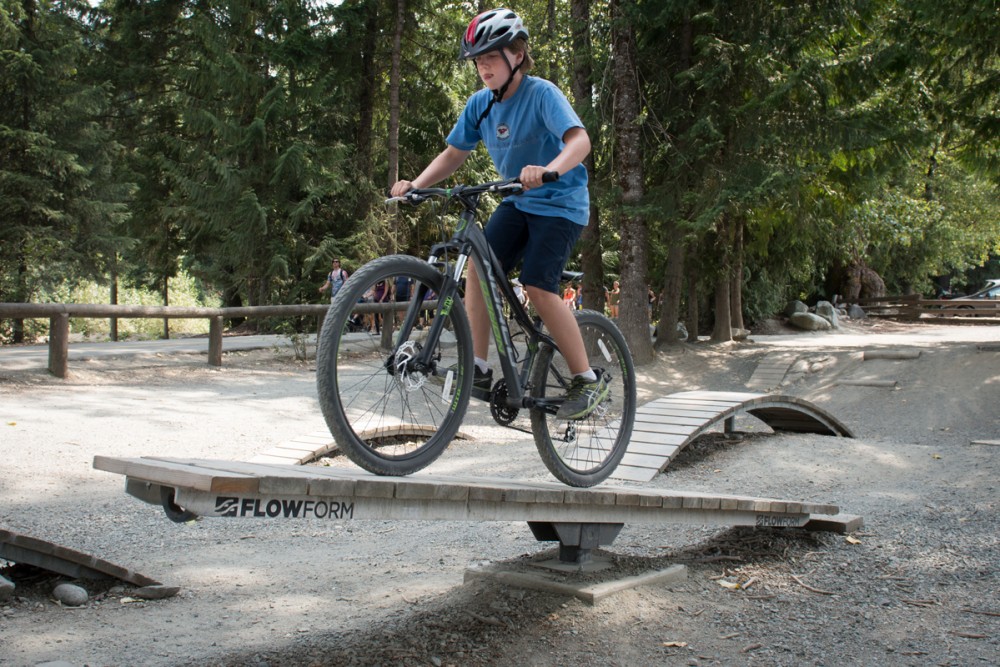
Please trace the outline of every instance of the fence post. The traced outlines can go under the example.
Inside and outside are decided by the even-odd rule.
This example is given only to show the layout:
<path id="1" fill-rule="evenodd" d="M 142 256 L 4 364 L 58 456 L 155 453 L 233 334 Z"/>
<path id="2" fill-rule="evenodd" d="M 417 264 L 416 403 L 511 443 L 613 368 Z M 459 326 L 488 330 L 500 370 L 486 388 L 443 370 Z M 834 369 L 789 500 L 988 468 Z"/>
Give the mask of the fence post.
<path id="1" fill-rule="evenodd" d="M 210 320 L 209 345 L 208 354 L 208 364 L 213 366 L 222 367 L 222 350 L 223 316 L 212 316 Z"/>
<path id="2" fill-rule="evenodd" d="M 65 313 L 60 313 L 50 317 L 49 344 L 49 362 L 48 369 L 50 373 L 59 378 L 65 378 L 67 374 L 68 359 L 69 315 Z"/>

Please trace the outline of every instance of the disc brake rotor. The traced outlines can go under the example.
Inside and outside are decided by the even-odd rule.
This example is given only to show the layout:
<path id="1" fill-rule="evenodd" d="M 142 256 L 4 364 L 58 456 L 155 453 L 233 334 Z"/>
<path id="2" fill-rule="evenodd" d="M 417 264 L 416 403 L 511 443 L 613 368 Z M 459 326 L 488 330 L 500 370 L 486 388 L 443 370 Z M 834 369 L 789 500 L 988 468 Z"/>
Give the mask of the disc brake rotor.
<path id="1" fill-rule="evenodd" d="M 413 371 L 411 367 L 411 363 L 421 349 L 419 345 L 412 340 L 408 340 L 400 345 L 396 352 L 394 359 L 395 371 L 395 376 L 398 382 L 408 391 L 414 391 L 420 389 L 427 382 L 428 378 L 426 374 Z"/>

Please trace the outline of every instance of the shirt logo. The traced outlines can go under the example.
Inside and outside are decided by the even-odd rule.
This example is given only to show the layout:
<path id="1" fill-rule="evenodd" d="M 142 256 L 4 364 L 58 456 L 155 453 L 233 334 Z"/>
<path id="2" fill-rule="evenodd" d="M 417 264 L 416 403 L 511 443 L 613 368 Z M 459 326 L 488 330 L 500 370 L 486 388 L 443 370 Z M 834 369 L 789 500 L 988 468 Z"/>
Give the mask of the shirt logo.
<path id="1" fill-rule="evenodd" d="M 498 140 L 505 140 L 509 139 L 510 135 L 510 129 L 508 125 L 504 124 L 498 124 L 496 131 L 496 136 Z"/>

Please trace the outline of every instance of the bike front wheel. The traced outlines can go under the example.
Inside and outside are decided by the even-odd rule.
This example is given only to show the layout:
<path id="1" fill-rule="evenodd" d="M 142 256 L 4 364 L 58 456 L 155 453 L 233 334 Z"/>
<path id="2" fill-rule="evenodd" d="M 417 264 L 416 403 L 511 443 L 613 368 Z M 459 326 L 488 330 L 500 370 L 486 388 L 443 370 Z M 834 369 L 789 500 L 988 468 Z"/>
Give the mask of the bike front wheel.
<path id="1" fill-rule="evenodd" d="M 472 385 L 473 351 L 470 327 L 462 303 L 456 299 L 440 316 L 442 328 L 436 342 L 428 342 L 428 333 L 445 277 L 438 269 L 414 257 L 399 255 L 376 259 L 352 274 L 335 297 L 324 321 L 317 352 L 317 390 L 322 413 L 340 451 L 360 467 L 379 475 L 406 475 L 424 468 L 440 456 L 458 430 L 467 408 Z M 418 319 L 406 328 L 405 316 L 412 302 L 424 296 Z M 383 302 L 372 301 L 392 286 L 396 295 Z M 429 357 L 422 355 L 428 345 L 434 346 Z"/>
<path id="2" fill-rule="evenodd" d="M 593 486 L 605 480 L 615 469 L 625 454 L 634 424 L 637 398 L 634 364 L 623 335 L 613 322 L 596 311 L 575 311 L 591 369 L 604 374 L 609 386 L 609 396 L 584 418 L 576 420 L 558 420 L 555 415 L 559 406 L 558 397 L 565 395 L 572 377 L 565 360 L 557 351 L 546 345 L 542 347 L 533 363 L 529 391 L 536 404 L 531 413 L 532 431 L 541 459 L 552 474 L 563 483 L 577 487 Z"/>

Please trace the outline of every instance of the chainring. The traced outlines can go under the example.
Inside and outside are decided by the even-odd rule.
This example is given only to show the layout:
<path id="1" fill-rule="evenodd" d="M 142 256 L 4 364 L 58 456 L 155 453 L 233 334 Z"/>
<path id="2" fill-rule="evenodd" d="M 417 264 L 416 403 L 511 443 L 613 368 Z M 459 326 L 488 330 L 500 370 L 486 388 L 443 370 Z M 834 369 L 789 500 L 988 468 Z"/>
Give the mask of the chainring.
<path id="1" fill-rule="evenodd" d="M 497 423 L 503 426 L 509 426 L 517 417 L 520 410 L 517 408 L 512 408 L 507 405 L 508 392 L 505 379 L 501 379 L 496 382 L 490 394 L 490 407 L 491 415 Z"/>

